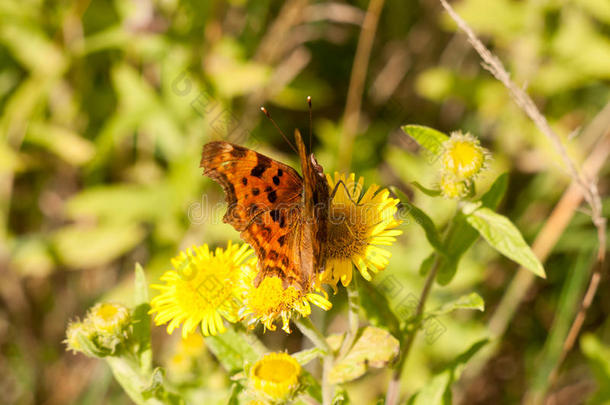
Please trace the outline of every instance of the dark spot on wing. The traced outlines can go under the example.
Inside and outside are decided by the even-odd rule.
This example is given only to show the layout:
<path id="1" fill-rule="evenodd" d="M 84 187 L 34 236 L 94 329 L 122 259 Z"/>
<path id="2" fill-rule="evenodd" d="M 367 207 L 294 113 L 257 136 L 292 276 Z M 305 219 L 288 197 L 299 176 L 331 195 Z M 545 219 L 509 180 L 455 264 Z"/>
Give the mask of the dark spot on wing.
<path id="1" fill-rule="evenodd" d="M 276 201 L 277 197 L 276 191 L 275 190 L 268 193 L 267 197 L 270 203 L 274 203 Z"/>
<path id="2" fill-rule="evenodd" d="M 286 224 L 285 223 L 285 217 L 284 215 L 280 215 L 280 219 L 279 224 L 280 228 L 284 228 Z"/>
<path id="3" fill-rule="evenodd" d="M 277 240 L 280 246 L 283 246 L 285 242 L 285 235 L 281 235 L 283 236 L 280 236 Z"/>
<path id="4" fill-rule="evenodd" d="M 277 176 L 280 177 L 283 175 L 283 171 L 280 167 L 277 172 Z"/>
<path id="5" fill-rule="evenodd" d="M 256 196 L 260 193 L 260 190 L 257 188 L 253 188 L 252 191 L 253 195 Z"/>
<path id="6" fill-rule="evenodd" d="M 277 186 L 280 184 L 280 180 L 278 176 L 273 176 L 272 181 L 273 179 L 273 183 Z"/>
<path id="7" fill-rule="evenodd" d="M 264 191 L 268 193 L 272 191 L 273 190 L 271 186 L 267 186 Z"/>
<path id="8" fill-rule="evenodd" d="M 242 179 L 242 183 L 244 186 L 248 184 L 248 181 L 246 177 L 243 177 Z"/>
<path id="9" fill-rule="evenodd" d="M 273 221 L 277 223 L 280 218 L 280 213 L 278 209 L 275 209 L 270 211 L 270 215 Z"/>
<path id="10" fill-rule="evenodd" d="M 258 157 L 257 165 L 252 169 L 250 174 L 255 177 L 261 178 L 263 174 L 271 165 L 271 159 L 270 159 L 260 154 L 256 156 Z"/>

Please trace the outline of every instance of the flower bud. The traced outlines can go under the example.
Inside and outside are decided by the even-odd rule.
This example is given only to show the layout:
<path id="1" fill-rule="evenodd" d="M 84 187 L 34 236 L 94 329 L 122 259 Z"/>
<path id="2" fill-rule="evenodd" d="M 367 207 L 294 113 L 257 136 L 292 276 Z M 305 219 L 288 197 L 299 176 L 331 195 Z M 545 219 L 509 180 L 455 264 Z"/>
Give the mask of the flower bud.
<path id="1" fill-rule="evenodd" d="M 441 158 L 443 174 L 452 176 L 457 180 L 472 180 L 485 168 L 489 158 L 489 154 L 487 150 L 481 146 L 479 140 L 469 133 L 463 134 L 460 131 L 452 133 L 450 139 L 443 143 L 443 150 Z"/>
<path id="2" fill-rule="evenodd" d="M 249 373 L 249 384 L 251 388 L 261 400 L 266 400 L 273 403 L 283 403 L 291 399 L 299 387 L 299 379 L 301 372 L 301 366 L 293 357 L 286 353 L 281 352 L 277 353 L 270 353 L 264 356 L 251 367 Z"/>

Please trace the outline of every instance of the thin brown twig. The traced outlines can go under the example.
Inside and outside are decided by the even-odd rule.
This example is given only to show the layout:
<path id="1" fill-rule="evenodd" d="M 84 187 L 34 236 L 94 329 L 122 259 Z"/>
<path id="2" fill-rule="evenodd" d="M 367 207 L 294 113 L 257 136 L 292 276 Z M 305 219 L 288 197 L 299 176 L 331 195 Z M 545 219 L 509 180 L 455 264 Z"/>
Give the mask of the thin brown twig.
<path id="1" fill-rule="evenodd" d="M 339 168 L 345 171 L 349 170 L 353 150 L 353 146 L 360 119 L 360 113 L 365 80 L 368 68 L 368 62 L 370 57 L 379 19 L 385 0 L 371 0 L 367 10 L 358 42 L 350 79 L 345 110 L 343 118 L 343 135 L 340 143 L 341 147 L 339 151 Z"/>
<path id="2" fill-rule="evenodd" d="M 599 245 L 598 255 L 601 261 L 605 255 L 605 230 L 606 222 L 603 216 L 601 199 L 594 179 L 586 179 L 579 171 L 577 166 L 569 156 L 560 138 L 553 130 L 544 116 L 539 110 L 529 95 L 512 81 L 509 74 L 499 59 L 483 45 L 469 25 L 456 13 L 446 0 L 439 0 L 443 7 L 458 26 L 467 36 L 470 43 L 477 52 L 483 61 L 483 67 L 487 70 L 506 87 L 516 104 L 526 113 L 539 129 L 551 142 L 567 167 L 569 174 L 573 180 L 582 190 L 583 196 L 591 208 L 591 218 L 597 229 Z"/>

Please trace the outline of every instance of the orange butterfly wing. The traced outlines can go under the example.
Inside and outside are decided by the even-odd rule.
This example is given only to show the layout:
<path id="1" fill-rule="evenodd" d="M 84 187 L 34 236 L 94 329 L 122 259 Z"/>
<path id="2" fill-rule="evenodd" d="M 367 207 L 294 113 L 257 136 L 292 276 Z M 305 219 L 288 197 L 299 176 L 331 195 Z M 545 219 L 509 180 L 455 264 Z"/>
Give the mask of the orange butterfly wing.
<path id="1" fill-rule="evenodd" d="M 210 177 L 221 185 L 225 191 L 228 208 L 223 220 L 241 232 L 241 237 L 254 248 L 259 260 L 260 271 L 255 281 L 257 285 L 264 277 L 275 275 L 282 279 L 285 287 L 291 285 L 300 288 L 308 288 L 309 279 L 301 272 L 301 256 L 312 250 L 302 245 L 301 239 L 303 224 L 302 216 L 303 208 L 302 201 L 303 181 L 298 173 L 290 167 L 249 149 L 225 142 L 215 141 L 204 145 L 200 167 L 204 168 L 204 174 Z"/>

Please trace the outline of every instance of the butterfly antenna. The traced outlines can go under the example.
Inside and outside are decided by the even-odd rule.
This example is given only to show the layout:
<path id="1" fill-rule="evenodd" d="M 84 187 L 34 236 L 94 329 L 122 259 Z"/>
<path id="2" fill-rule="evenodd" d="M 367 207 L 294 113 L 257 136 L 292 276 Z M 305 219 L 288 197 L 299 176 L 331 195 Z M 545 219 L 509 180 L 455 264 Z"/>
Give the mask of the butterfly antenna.
<path id="1" fill-rule="evenodd" d="M 261 110 L 271 122 L 282 136 L 287 143 L 288 143 L 295 153 L 299 154 L 298 153 L 296 149 L 289 139 L 277 124 L 264 106 L 261 106 Z"/>
<path id="2" fill-rule="evenodd" d="M 307 100 L 309 112 L 309 152 L 312 153 L 312 137 L 313 139 L 312 132 L 312 105 L 311 96 L 307 96 Z"/>

